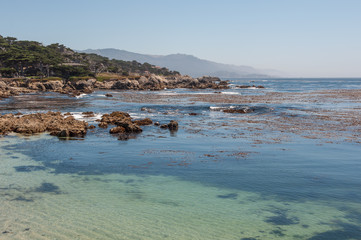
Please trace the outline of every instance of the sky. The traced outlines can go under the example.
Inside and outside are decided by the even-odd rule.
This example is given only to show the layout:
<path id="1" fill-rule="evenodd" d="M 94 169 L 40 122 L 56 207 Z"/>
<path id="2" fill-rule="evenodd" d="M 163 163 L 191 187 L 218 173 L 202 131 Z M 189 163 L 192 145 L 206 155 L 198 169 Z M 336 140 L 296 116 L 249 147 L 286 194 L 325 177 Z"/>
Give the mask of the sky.
<path id="1" fill-rule="evenodd" d="M 46 45 L 53 43 L 60 43 L 77 50 L 109 48 L 115 48 L 145 54 L 164 55 L 178 53 L 189 54 L 200 58 L 222 63 L 250 66 L 261 69 L 274 69 L 296 77 L 361 77 L 361 0 L 101 0 L 0 0 L 0 35 L 16 37 L 21 40 L 32 40 L 41 42 Z"/>

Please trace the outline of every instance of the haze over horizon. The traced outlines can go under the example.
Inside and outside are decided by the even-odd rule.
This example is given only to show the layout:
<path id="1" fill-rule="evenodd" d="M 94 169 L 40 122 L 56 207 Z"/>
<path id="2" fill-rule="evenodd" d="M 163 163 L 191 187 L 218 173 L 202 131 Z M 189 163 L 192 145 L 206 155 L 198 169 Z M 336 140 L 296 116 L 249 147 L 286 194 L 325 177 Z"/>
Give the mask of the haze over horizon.
<path id="1" fill-rule="evenodd" d="M 32 40 L 41 42 L 45 45 L 58 42 L 76 50 L 111 48 L 121 49 L 142 54 L 165 55 L 179 53 L 193 55 L 199 58 L 221 63 L 251 66 L 260 69 L 274 69 L 296 77 L 361 77 L 361 14 L 361 0 L 323 0 L 313 1 L 309 0 L 297 1 L 275 0 L 271 1 L 263 0 L 226 0 L 222 1 L 202 0 L 167 1 L 163 0 L 147 1 L 143 0 L 125 1 L 108 0 L 104 1 L 84 0 L 75 1 L 15 0 L 1 0 L 2 12 L 0 19 L 0 35 L 15 37 L 22 40 Z"/>

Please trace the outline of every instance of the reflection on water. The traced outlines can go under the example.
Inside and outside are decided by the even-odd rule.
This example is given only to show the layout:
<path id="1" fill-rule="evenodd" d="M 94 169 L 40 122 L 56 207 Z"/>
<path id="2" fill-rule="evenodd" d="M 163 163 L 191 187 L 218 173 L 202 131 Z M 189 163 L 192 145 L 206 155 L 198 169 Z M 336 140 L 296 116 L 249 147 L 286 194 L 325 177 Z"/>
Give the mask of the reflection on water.
<path id="1" fill-rule="evenodd" d="M 62 141 L 46 134 L 29 137 L 8 136 L 0 138 L 0 239 L 241 239 L 245 240 L 284 239 L 307 239 L 318 240 L 361 239 L 361 168 L 359 144 L 344 142 L 337 144 L 291 135 L 281 141 L 266 142 L 276 136 L 273 131 L 261 128 L 258 132 L 246 131 L 252 123 L 241 122 L 246 116 L 223 113 L 221 109 L 242 108 L 248 105 L 195 103 L 181 102 L 165 104 L 139 103 L 123 103 L 114 92 L 114 99 L 106 99 L 101 91 L 76 100 L 68 99 L 73 104 L 58 105 L 66 96 L 59 99 L 36 97 L 45 110 L 55 104 L 63 112 L 80 113 L 84 111 L 93 111 L 98 114 L 118 110 L 130 112 L 134 118 L 149 117 L 161 123 L 178 120 L 181 128 L 175 134 L 152 125 L 143 127 L 143 133 L 128 141 L 119 141 L 108 133 L 108 129 L 97 128 L 89 132 L 83 141 Z M 274 104 L 251 106 L 255 111 L 247 115 L 261 120 L 264 114 L 275 116 L 289 114 L 290 108 Z M 301 110 L 310 106 L 298 105 L 292 109 L 292 114 L 299 110 L 297 117 L 307 116 L 307 112 Z M 18 105 L 12 110 L 2 106 L 3 113 L 21 109 L 33 111 L 29 106 Z M 172 94 L 183 93 L 188 90 L 172 90 Z M 264 142 L 255 142 L 254 138 L 265 140 Z"/>

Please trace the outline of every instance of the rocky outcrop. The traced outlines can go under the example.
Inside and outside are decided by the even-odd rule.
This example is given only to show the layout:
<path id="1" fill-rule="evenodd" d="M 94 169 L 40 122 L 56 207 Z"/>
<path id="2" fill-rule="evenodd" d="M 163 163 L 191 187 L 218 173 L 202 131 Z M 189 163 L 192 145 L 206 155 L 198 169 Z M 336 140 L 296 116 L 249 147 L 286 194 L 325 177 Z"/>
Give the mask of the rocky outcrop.
<path id="1" fill-rule="evenodd" d="M 7 80 L 1 81 L 0 79 L 0 99 L 3 98 L 7 98 L 11 96 L 15 96 L 20 94 L 21 93 L 27 93 L 36 92 L 37 90 L 30 89 L 26 87 L 24 83 L 20 80 L 15 80 L 17 81 L 11 80 Z"/>
<path id="2" fill-rule="evenodd" d="M 153 121 L 151 119 L 147 118 L 140 120 L 134 120 L 133 123 L 139 125 L 139 126 L 152 125 L 153 123 Z"/>
<path id="3" fill-rule="evenodd" d="M 50 81 L 43 83 L 43 84 L 47 90 L 56 91 L 61 91 L 63 89 L 64 85 L 62 82 L 63 81 Z"/>
<path id="4" fill-rule="evenodd" d="M 167 129 L 169 129 L 171 131 L 177 131 L 178 129 L 178 122 L 173 120 L 171 120 L 168 124 L 164 124 L 160 126 L 160 128 Z"/>
<path id="5" fill-rule="evenodd" d="M 90 93 L 94 91 L 94 84 L 96 83 L 96 79 L 91 79 L 87 80 L 80 80 L 72 82 L 72 84 L 75 88 L 75 89 L 84 93 Z"/>
<path id="6" fill-rule="evenodd" d="M 49 112 L 47 113 L 37 113 L 25 115 L 20 115 L 8 114 L 0 116 L 0 134 L 4 135 L 13 132 L 23 134 L 33 134 L 45 132 L 50 132 L 50 134 L 55 136 L 62 137 L 84 137 L 86 134 L 88 126 L 87 122 L 76 120 L 71 116 L 66 117 L 59 112 Z"/>
<path id="7" fill-rule="evenodd" d="M 99 122 L 102 123 L 113 125 L 124 128 L 124 133 L 130 134 L 131 133 L 138 133 L 142 132 L 142 129 L 136 124 L 132 122 L 132 119 L 129 114 L 124 112 L 116 111 L 117 112 L 113 112 L 110 114 L 104 114 Z"/>
<path id="8" fill-rule="evenodd" d="M 96 79 L 64 81 L 54 80 L 44 81 L 46 80 L 22 79 L 11 79 L 0 81 L 0 99 L 21 93 L 43 91 L 50 91 L 77 96 L 83 93 L 90 93 L 97 89 L 110 90 L 108 89 L 127 90 L 158 90 L 180 88 L 203 89 L 209 88 L 214 89 L 223 89 L 228 88 L 228 82 L 220 80 L 219 78 L 206 76 L 198 78 L 193 78 L 186 75 L 184 76 L 180 75 L 168 77 L 155 75 L 153 74 L 149 76 L 143 76 L 132 79 L 127 78 L 123 79 L 98 81 Z M 112 96 L 108 94 L 107 96 Z"/>

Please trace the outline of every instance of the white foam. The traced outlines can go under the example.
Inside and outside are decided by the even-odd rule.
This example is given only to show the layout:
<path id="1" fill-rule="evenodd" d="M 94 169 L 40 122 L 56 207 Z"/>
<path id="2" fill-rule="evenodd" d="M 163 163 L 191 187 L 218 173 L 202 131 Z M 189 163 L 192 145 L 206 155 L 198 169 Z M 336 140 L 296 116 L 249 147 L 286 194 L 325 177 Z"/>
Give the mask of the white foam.
<path id="1" fill-rule="evenodd" d="M 103 114 L 98 113 L 94 113 L 94 116 L 92 117 L 87 117 L 87 116 L 82 114 L 82 112 L 70 112 L 71 114 L 74 118 L 74 119 L 83 121 L 85 120 L 90 122 L 93 121 L 100 119 L 101 119 L 102 115 Z"/>
<path id="2" fill-rule="evenodd" d="M 158 95 L 179 95 L 179 93 L 171 92 L 162 92 L 158 93 Z"/>
<path id="3" fill-rule="evenodd" d="M 88 94 L 81 93 L 83 94 L 81 94 L 75 97 L 78 98 L 76 99 L 82 98 Z"/>
<path id="4" fill-rule="evenodd" d="M 222 94 L 231 95 L 240 95 L 240 93 L 238 92 L 221 92 Z"/>
<path id="5" fill-rule="evenodd" d="M 213 106 L 208 107 L 211 109 L 209 110 L 213 110 L 217 111 L 225 109 L 231 109 L 235 108 L 235 106 L 223 107 Z"/>

